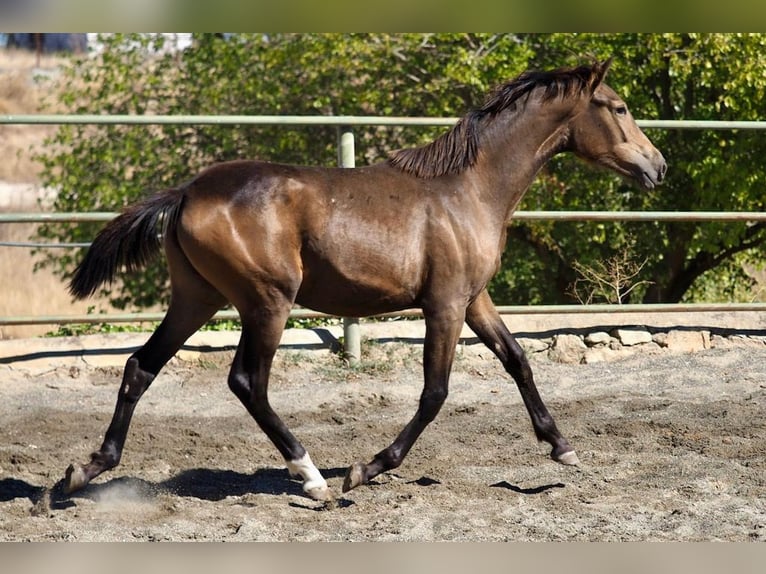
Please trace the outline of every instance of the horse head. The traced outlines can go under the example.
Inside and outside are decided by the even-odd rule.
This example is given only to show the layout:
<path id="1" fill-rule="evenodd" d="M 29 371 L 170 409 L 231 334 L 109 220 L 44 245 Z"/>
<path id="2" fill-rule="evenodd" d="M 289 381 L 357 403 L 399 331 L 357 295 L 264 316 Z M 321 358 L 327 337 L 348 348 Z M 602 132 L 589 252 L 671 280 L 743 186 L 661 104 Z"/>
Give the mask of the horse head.
<path id="1" fill-rule="evenodd" d="M 592 65 L 586 104 L 571 120 L 567 149 L 588 162 L 607 168 L 638 184 L 645 189 L 652 189 L 663 181 L 668 166 L 662 154 L 650 141 L 636 123 L 625 102 L 603 81 L 612 59 Z"/>

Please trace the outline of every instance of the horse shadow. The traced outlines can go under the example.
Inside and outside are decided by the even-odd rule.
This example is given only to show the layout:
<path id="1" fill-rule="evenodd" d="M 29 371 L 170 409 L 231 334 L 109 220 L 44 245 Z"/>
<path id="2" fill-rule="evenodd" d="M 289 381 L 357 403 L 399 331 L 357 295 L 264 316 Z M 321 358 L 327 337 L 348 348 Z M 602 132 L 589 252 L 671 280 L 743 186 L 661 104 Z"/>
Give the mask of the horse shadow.
<path id="1" fill-rule="evenodd" d="M 5 478 L 0 481 L 0 502 L 9 502 L 17 499 L 26 498 L 35 503 L 40 499 L 45 491 L 45 487 L 32 485 L 22 480 L 14 478 Z"/>
<path id="2" fill-rule="evenodd" d="M 264 468 L 248 474 L 230 470 L 203 468 L 186 469 L 163 481 L 155 482 L 129 476 L 122 476 L 90 484 L 82 490 L 69 495 L 63 493 L 63 479 L 51 487 L 38 486 L 16 478 L 0 479 L 0 503 L 27 498 L 33 505 L 33 515 L 50 510 L 61 510 L 75 506 L 78 500 L 90 500 L 94 502 L 115 501 L 146 501 L 156 499 L 166 494 L 212 502 L 218 502 L 230 497 L 241 497 L 251 494 L 265 494 L 274 496 L 289 495 L 304 498 L 301 481 L 291 478 L 286 469 Z M 523 488 L 503 481 L 489 486 L 527 495 L 536 495 L 551 489 L 564 488 L 563 483 L 549 484 L 534 488 Z M 346 468 L 329 468 L 321 471 L 326 478 L 337 478 L 345 475 Z M 442 484 L 438 481 L 425 476 L 407 483 L 425 487 Z M 312 505 L 290 502 L 290 506 L 311 510 L 323 510 Z M 334 502 L 339 507 L 344 508 L 355 504 L 347 499 L 341 498 Z M 372 480 L 369 485 L 378 485 L 377 481 Z"/>
<path id="3" fill-rule="evenodd" d="M 509 490 L 518 494 L 529 495 L 537 495 L 553 489 L 565 488 L 565 484 L 560 482 L 538 486 L 539 487 L 524 488 L 506 481 L 501 481 L 490 486 L 494 488 L 500 488 Z"/>
<path id="4" fill-rule="evenodd" d="M 38 486 L 16 478 L 7 478 L 0 480 L 0 502 L 9 502 L 13 500 L 26 498 L 34 505 L 44 504 L 52 510 L 59 510 L 75 506 L 77 500 L 91 500 L 97 502 L 107 500 L 151 500 L 166 494 L 215 502 L 231 497 L 241 497 L 249 494 L 286 495 L 304 496 L 301 481 L 291 478 L 286 469 L 264 468 L 251 473 L 205 468 L 186 469 L 163 481 L 155 482 L 128 476 L 115 477 L 103 482 L 92 483 L 82 490 L 68 495 L 63 493 L 63 479 L 51 487 Z M 325 479 L 345 476 L 346 468 L 329 468 L 321 471 Z"/>

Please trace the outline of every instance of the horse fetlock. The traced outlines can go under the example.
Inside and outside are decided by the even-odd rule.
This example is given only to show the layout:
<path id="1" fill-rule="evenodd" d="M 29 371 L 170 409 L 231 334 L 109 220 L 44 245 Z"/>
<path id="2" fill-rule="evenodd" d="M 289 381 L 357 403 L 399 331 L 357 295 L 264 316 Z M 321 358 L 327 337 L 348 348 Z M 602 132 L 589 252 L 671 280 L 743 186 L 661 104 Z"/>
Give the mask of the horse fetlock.
<path id="1" fill-rule="evenodd" d="M 117 449 L 113 444 L 104 444 L 99 451 L 94 452 L 90 454 L 91 461 L 88 466 L 92 468 L 98 469 L 98 473 L 112 469 L 119 465 L 121 458 L 121 449 Z"/>
<path id="2" fill-rule="evenodd" d="M 286 461 L 288 471 L 291 477 L 304 479 L 303 490 L 307 495 L 316 500 L 323 501 L 332 500 L 334 497 L 325 480 L 319 471 L 313 463 L 307 452 L 300 459 Z"/>

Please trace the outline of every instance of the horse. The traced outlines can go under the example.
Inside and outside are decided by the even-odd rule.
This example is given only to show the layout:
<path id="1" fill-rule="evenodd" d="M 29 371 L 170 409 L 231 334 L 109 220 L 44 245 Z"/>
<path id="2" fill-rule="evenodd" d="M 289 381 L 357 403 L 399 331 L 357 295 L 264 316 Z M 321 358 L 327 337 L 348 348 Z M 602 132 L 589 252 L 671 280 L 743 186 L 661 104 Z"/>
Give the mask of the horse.
<path id="1" fill-rule="evenodd" d="M 468 112 L 452 127 L 427 145 L 395 151 L 379 163 L 351 169 L 292 165 L 251 160 L 235 160 L 212 165 L 182 185 L 157 192 L 125 209 L 99 232 L 73 274 L 68 288 L 74 297 L 86 299 L 124 270 L 135 272 L 164 248 L 170 279 L 171 299 L 163 320 L 144 345 L 127 359 L 113 415 L 100 448 L 85 465 L 70 464 L 63 480 L 64 494 L 71 494 L 119 464 L 135 407 L 158 373 L 183 343 L 221 308 L 231 303 L 241 317 L 241 335 L 226 382 L 284 459 L 291 476 L 302 481 L 303 493 L 316 500 L 331 500 L 335 496 L 309 454 L 268 403 L 270 369 L 288 316 L 294 304 L 337 316 L 369 316 L 411 308 L 421 308 L 425 322 L 423 357 L 424 383 L 415 414 L 392 442 L 369 461 L 350 464 L 342 486 L 343 494 L 370 481 L 379 474 L 397 468 L 444 403 L 459 336 L 464 322 L 496 356 L 519 389 L 537 439 L 551 445 L 550 458 L 567 466 L 580 463 L 574 449 L 560 432 L 537 390 L 528 360 L 491 301 L 486 286 L 498 269 L 511 216 L 540 169 L 554 155 L 568 151 L 590 163 L 604 167 L 648 190 L 663 182 L 667 167 L 664 159 L 635 122 L 624 101 L 603 81 L 612 60 L 550 71 L 527 71 L 491 91 L 482 105 Z"/>

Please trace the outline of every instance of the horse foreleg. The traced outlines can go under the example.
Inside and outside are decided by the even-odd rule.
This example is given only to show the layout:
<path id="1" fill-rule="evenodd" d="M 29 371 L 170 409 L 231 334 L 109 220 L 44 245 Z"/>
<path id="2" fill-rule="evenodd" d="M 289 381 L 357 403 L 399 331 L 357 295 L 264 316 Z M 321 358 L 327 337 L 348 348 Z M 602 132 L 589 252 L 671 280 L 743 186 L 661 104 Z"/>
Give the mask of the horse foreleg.
<path id="1" fill-rule="evenodd" d="M 396 468 L 401 465 L 405 457 L 417 439 L 439 412 L 448 394 L 448 382 L 457 343 L 464 319 L 463 313 L 445 313 L 439 316 L 426 315 L 426 335 L 424 345 L 424 386 L 415 415 L 400 433 L 391 445 L 374 456 L 373 460 L 367 464 L 360 462 L 353 464 L 347 471 L 343 486 L 343 493 L 365 483 L 381 473 Z"/>
<path id="2" fill-rule="evenodd" d="M 466 314 L 466 323 L 486 346 L 495 353 L 516 383 L 528 412 L 537 438 L 550 444 L 552 448 L 551 458 L 563 464 L 577 465 L 579 461 L 575 451 L 560 433 L 552 417 L 539 394 L 535 384 L 532 371 L 523 350 L 505 325 L 485 289 L 469 307 Z"/>

